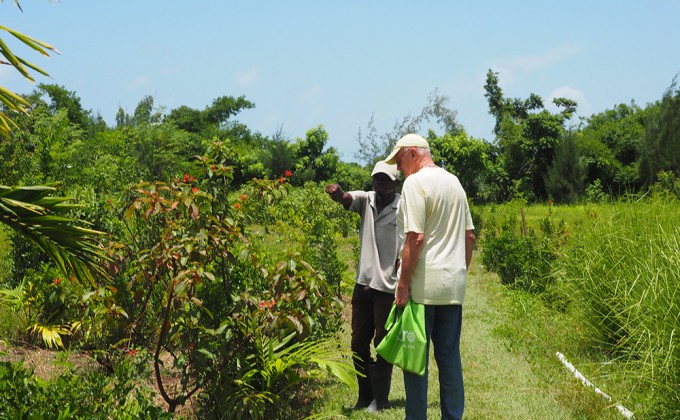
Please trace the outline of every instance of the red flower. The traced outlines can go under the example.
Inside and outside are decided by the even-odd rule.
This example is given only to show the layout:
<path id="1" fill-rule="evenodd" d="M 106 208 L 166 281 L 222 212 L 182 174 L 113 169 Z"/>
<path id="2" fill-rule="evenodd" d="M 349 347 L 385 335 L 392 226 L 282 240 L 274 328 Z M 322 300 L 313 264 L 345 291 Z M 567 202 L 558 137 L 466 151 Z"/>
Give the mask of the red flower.
<path id="1" fill-rule="evenodd" d="M 270 301 L 263 301 L 258 304 L 258 306 L 262 309 L 266 308 L 270 309 L 274 307 L 276 303 L 275 299 L 271 299 Z"/>
<path id="2" fill-rule="evenodd" d="M 136 349 L 130 349 L 127 353 L 130 357 L 134 357 L 136 354 Z"/>
<path id="3" fill-rule="evenodd" d="M 196 194 L 197 192 L 198 194 L 199 190 L 197 187 L 192 187 L 191 189 L 192 193 Z"/>
<path id="4" fill-rule="evenodd" d="M 281 184 L 285 183 L 286 179 L 284 177 L 280 177 L 282 178 L 279 178 L 279 183 Z"/>
<path id="5" fill-rule="evenodd" d="M 244 194 L 240 194 L 242 195 L 239 195 L 239 199 L 242 201 L 244 201 L 248 199 L 248 195 Z"/>
<path id="6" fill-rule="evenodd" d="M 188 174 L 184 174 L 183 181 L 185 183 L 189 183 L 196 180 L 196 179 Z"/>
<path id="7" fill-rule="evenodd" d="M 235 209 L 239 210 L 241 208 L 241 204 L 239 203 L 235 203 L 234 206 Z"/>
<path id="8" fill-rule="evenodd" d="M 54 285 L 58 285 L 60 284 L 62 280 L 61 279 L 57 277 L 57 278 L 54 279 L 53 283 Z"/>
<path id="9" fill-rule="evenodd" d="M 293 172 L 289 170 L 285 170 L 284 172 L 284 176 L 288 178 L 292 176 L 293 174 Z"/>

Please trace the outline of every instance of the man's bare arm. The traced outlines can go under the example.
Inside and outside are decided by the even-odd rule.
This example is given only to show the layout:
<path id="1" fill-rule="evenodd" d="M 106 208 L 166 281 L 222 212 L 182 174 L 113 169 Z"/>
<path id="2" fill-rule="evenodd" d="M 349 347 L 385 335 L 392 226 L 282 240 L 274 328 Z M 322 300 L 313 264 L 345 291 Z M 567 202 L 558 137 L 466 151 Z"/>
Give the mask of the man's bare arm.
<path id="1" fill-rule="evenodd" d="M 469 269 L 474 248 L 476 238 L 473 230 L 466 230 L 465 243 L 465 252 L 466 264 L 466 268 Z"/>
<path id="2" fill-rule="evenodd" d="M 410 294 L 409 288 L 412 280 L 414 269 L 424 245 L 425 236 L 423 233 L 409 232 L 408 231 L 402 252 L 400 276 L 398 280 L 397 288 L 395 296 L 395 303 L 401 307 L 405 306 L 408 301 Z"/>

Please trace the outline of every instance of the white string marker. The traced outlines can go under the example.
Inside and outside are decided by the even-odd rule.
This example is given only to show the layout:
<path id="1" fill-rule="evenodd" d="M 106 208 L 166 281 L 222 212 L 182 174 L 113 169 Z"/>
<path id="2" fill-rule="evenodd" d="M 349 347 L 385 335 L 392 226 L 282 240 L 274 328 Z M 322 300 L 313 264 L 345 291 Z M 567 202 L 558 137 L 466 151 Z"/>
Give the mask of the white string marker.
<path id="1" fill-rule="evenodd" d="M 576 369 L 566 358 L 562 353 L 558 352 L 556 354 L 558 358 L 563 364 L 563 365 L 573 373 L 575 377 L 579 379 L 586 386 L 594 388 L 595 392 L 599 394 L 608 400 L 613 402 L 612 398 L 597 387 L 595 386 Z M 634 419 L 634 413 L 629 410 L 617 402 L 615 405 L 619 412 L 625 417 L 629 419 Z"/>

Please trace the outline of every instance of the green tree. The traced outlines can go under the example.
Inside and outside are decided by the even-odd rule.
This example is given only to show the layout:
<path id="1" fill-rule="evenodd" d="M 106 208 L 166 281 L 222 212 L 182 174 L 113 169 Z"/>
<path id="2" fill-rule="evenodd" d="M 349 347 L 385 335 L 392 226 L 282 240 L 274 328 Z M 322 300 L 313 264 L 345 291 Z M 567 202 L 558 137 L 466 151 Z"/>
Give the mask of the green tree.
<path id="1" fill-rule="evenodd" d="M 526 198 L 547 198 L 544 182 L 544 175 L 552 164 L 555 149 L 559 144 L 566 123 L 574 113 L 577 105 L 575 101 L 564 98 L 557 98 L 552 101 L 561 110 L 554 115 L 544 108 L 543 100 L 537 95 L 532 93 L 526 100 L 505 98 L 499 83 L 498 74 L 489 69 L 484 89 L 489 105 L 489 112 L 496 120 L 494 132 L 503 157 L 503 162 L 508 178 L 512 184 L 506 189 L 511 196 L 522 196 Z"/>
<path id="2" fill-rule="evenodd" d="M 493 157 L 494 145 L 486 141 L 469 137 L 466 132 L 463 130 L 456 135 L 446 134 L 440 137 L 430 136 L 429 140 L 434 161 L 453 173 L 458 177 L 470 198 L 481 201 L 486 201 L 492 198 L 497 170 Z"/>
<path id="3" fill-rule="evenodd" d="M 680 177 L 680 88 L 677 84 L 677 75 L 671 85 L 665 92 L 658 106 L 658 110 L 651 118 L 642 142 L 640 152 L 640 176 L 648 183 L 655 182 L 660 171 L 671 172 Z"/>
<path id="4" fill-rule="evenodd" d="M 242 96 L 236 98 L 229 96 L 222 96 L 213 100 L 212 104 L 201 111 L 184 106 L 171 110 L 169 114 L 165 117 L 164 121 L 170 123 L 183 130 L 193 133 L 204 133 L 208 130 L 215 130 L 225 127 L 229 119 L 245 109 L 250 109 L 256 107 L 253 103 L 247 100 Z"/>
<path id="5" fill-rule="evenodd" d="M 71 158 L 73 151 L 73 147 L 82 142 L 85 138 L 85 134 L 81 126 L 70 121 L 66 109 L 61 109 L 53 114 L 36 113 L 33 119 L 32 130 L 28 137 L 31 142 L 36 145 L 35 157 L 39 164 L 38 171 L 41 179 L 31 180 L 38 183 L 47 183 L 63 181 L 65 173 L 70 171 L 74 164 L 78 166 L 78 162 L 73 162 Z"/>
<path id="6" fill-rule="evenodd" d="M 170 111 L 170 113 L 165 117 L 164 122 L 173 124 L 177 128 L 193 133 L 200 133 L 205 129 L 206 125 L 201 111 L 193 109 L 184 105 Z"/>
<path id="7" fill-rule="evenodd" d="M 123 127 L 132 125 L 132 117 L 127 114 L 123 108 L 119 107 L 115 117 L 116 125 L 117 128 L 121 128 Z"/>
<path id="8" fill-rule="evenodd" d="M 218 126 L 223 126 L 229 118 L 239 113 L 245 109 L 251 109 L 255 107 L 253 103 L 247 100 L 242 96 L 235 98 L 228 96 L 223 96 L 214 99 L 211 105 L 204 110 L 204 117 L 206 122 Z"/>
<path id="9" fill-rule="evenodd" d="M 599 179 L 606 190 L 615 194 L 619 194 L 636 190 L 640 185 L 638 172 L 639 156 L 639 151 L 645 130 L 646 121 L 650 112 L 649 108 L 644 110 L 633 102 L 629 105 L 625 104 L 618 104 L 613 108 L 587 118 L 587 125 L 580 130 L 576 138 L 586 171 L 586 183 L 590 184 Z"/>
<path id="10" fill-rule="evenodd" d="M 320 182 L 329 180 L 334 178 L 339 161 L 339 157 L 335 148 L 331 147 L 325 150 L 324 149 L 328 139 L 328 134 L 321 124 L 315 128 L 307 131 L 305 139 L 299 139 L 294 146 L 295 152 L 295 157 L 297 161 L 295 172 L 294 182 L 298 185 L 303 185 L 305 182 L 312 181 Z"/>
<path id="11" fill-rule="evenodd" d="M 147 95 L 139 102 L 135 109 L 134 113 L 132 117 L 132 123 L 137 126 L 140 126 L 146 124 L 156 124 L 160 123 L 162 115 L 161 111 L 154 112 L 154 99 L 151 95 Z"/>
<path id="12" fill-rule="evenodd" d="M 295 171 L 296 161 L 294 154 L 295 152 L 289 140 L 286 139 L 281 129 L 279 129 L 266 144 L 263 164 L 268 173 L 269 177 L 272 179 L 283 176 L 286 171 Z"/>
<path id="13" fill-rule="evenodd" d="M 54 114 L 58 110 L 62 109 L 66 110 L 67 116 L 72 123 L 77 124 L 83 129 L 87 129 L 92 123 L 90 112 L 83 109 L 80 102 L 80 99 L 75 92 L 68 91 L 62 86 L 51 84 L 38 84 L 38 91 L 47 95 L 50 98 L 49 111 Z"/>
<path id="14" fill-rule="evenodd" d="M 571 203 L 577 200 L 579 196 L 583 193 L 583 189 L 585 177 L 585 170 L 580 160 L 579 152 L 573 133 L 566 133 L 556 151 L 554 160 L 546 175 L 545 185 L 548 195 L 558 202 L 565 203 Z"/>
<path id="15" fill-rule="evenodd" d="M 338 165 L 336 173 L 335 182 L 342 186 L 345 191 L 359 190 L 368 191 L 372 189 L 371 178 L 371 172 L 374 167 L 363 167 L 354 162 L 347 163 L 340 161 Z"/>
<path id="16" fill-rule="evenodd" d="M 146 124 L 141 126 L 128 128 L 126 132 L 127 140 L 133 151 L 133 155 L 137 160 L 137 165 L 147 171 L 149 176 L 154 180 L 166 181 L 180 176 L 185 173 L 190 172 L 193 166 L 191 163 L 192 157 L 199 153 L 202 145 L 196 143 L 190 134 L 165 124 L 157 125 Z"/>

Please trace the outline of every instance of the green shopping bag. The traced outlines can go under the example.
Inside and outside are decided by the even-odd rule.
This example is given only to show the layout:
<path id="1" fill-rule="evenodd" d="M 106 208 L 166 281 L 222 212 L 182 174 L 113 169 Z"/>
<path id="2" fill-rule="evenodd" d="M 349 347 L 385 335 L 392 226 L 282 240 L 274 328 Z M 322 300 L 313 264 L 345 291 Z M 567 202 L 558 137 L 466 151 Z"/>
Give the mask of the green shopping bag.
<path id="1" fill-rule="evenodd" d="M 389 331 L 376 348 L 377 353 L 387 361 L 405 370 L 422 376 L 425 372 L 427 353 L 427 344 L 425 328 L 425 308 L 424 304 L 418 304 L 409 299 L 407 305 L 402 309 L 393 304 L 384 328 Z"/>

